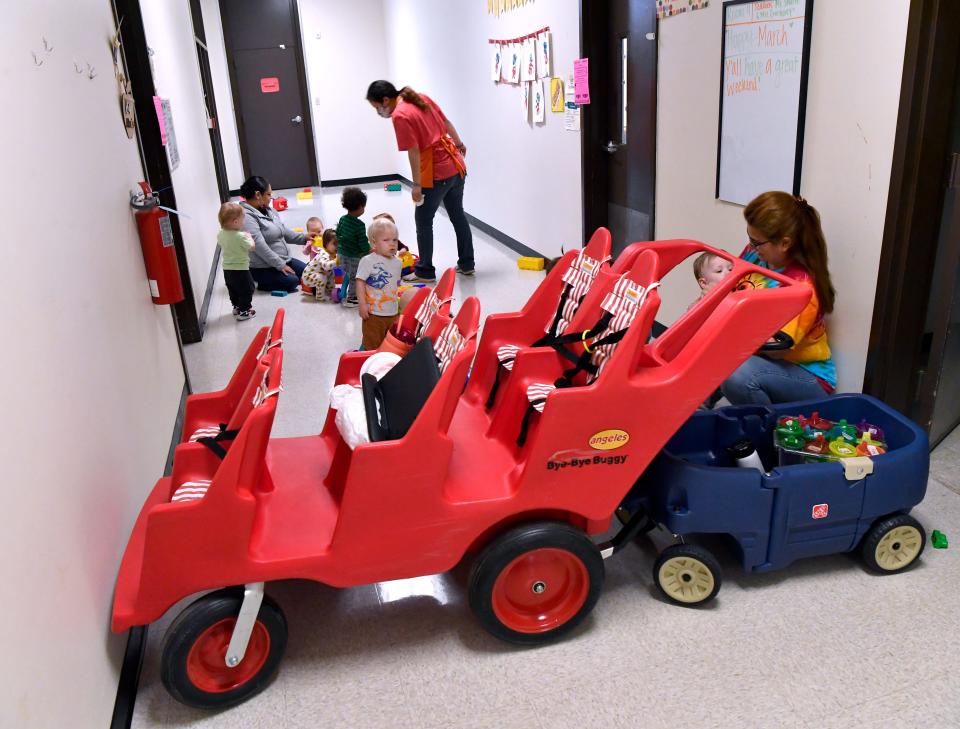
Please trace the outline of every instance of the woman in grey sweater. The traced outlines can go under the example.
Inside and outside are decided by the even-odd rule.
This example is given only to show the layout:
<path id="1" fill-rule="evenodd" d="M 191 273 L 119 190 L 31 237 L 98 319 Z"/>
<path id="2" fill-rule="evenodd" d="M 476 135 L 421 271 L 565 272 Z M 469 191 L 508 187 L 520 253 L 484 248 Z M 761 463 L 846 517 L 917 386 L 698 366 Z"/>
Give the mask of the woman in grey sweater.
<path id="1" fill-rule="evenodd" d="M 279 290 L 292 292 L 297 290 L 306 263 L 290 255 L 288 244 L 302 247 L 306 242 L 305 234 L 292 231 L 282 221 L 278 213 L 271 208 L 272 187 L 267 180 L 259 176 L 252 176 L 245 181 L 239 190 L 244 200 L 240 204 L 245 213 L 245 229 L 253 238 L 256 247 L 250 254 L 250 273 L 260 290 L 271 291 Z"/>

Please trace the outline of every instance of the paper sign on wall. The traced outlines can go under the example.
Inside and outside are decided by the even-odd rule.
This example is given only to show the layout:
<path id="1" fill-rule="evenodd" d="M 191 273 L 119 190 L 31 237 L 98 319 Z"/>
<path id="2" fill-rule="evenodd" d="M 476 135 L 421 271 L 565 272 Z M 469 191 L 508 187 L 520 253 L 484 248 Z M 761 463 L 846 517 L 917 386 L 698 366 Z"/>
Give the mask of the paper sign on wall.
<path id="1" fill-rule="evenodd" d="M 279 79 L 276 77 L 266 77 L 260 79 L 261 93 L 277 93 L 280 89 Z"/>
<path id="2" fill-rule="evenodd" d="M 588 58 L 574 59 L 574 77 L 575 99 L 577 105 L 590 104 Z"/>
<path id="3" fill-rule="evenodd" d="M 522 83 L 520 87 L 521 89 L 522 102 L 523 118 L 525 122 L 529 122 L 530 116 L 530 83 Z"/>
<path id="4" fill-rule="evenodd" d="M 551 74 L 551 33 L 547 31 L 542 33 L 537 37 L 536 42 L 537 49 L 536 53 L 537 59 L 537 78 L 541 79 L 548 78 Z"/>
<path id="5" fill-rule="evenodd" d="M 555 113 L 563 112 L 564 108 L 564 90 L 562 78 L 552 78 L 550 81 L 550 88 L 551 110 Z"/>
<path id="6" fill-rule="evenodd" d="M 518 43 L 510 44 L 509 57 L 510 62 L 508 79 L 512 84 L 520 83 L 520 78 L 521 58 L 522 46 Z"/>
<path id="7" fill-rule="evenodd" d="M 536 79 L 536 44 L 535 39 L 529 38 L 522 43 L 522 52 L 521 81 L 532 81 Z"/>
<path id="8" fill-rule="evenodd" d="M 498 83 L 501 79 L 502 71 L 501 66 L 502 56 L 500 44 L 491 44 L 491 79 Z"/>
<path id="9" fill-rule="evenodd" d="M 169 164 L 171 171 L 176 170 L 180 162 L 180 156 L 174 129 L 172 114 L 169 100 L 154 96 L 154 103 L 160 129 L 161 133 L 161 143 L 166 149 L 168 154 Z"/>
<path id="10" fill-rule="evenodd" d="M 570 73 L 565 90 L 565 116 L 564 121 L 565 129 L 569 131 L 580 131 L 580 111 L 575 99 L 575 88 L 574 75 Z"/>
<path id="11" fill-rule="evenodd" d="M 159 96 L 154 96 L 153 99 L 155 109 L 159 125 L 161 137 L 161 144 L 166 147 L 167 143 L 167 135 L 161 99 Z"/>
<path id="12" fill-rule="evenodd" d="M 545 114 L 546 100 L 544 95 L 543 84 L 543 80 L 537 80 L 532 83 L 532 95 L 533 117 L 535 123 L 545 123 Z"/>
<path id="13" fill-rule="evenodd" d="M 680 14 L 685 12 L 702 9 L 708 6 L 709 0 L 687 0 L 687 4 L 682 3 L 675 0 L 657 0 L 657 18 L 662 19 Z"/>

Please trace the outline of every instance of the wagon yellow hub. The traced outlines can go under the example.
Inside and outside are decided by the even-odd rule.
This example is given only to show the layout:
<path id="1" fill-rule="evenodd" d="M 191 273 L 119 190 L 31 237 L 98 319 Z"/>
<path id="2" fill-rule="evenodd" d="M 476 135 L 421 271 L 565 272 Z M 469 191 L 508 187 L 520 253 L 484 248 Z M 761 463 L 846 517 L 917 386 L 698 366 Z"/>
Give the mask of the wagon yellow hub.
<path id="1" fill-rule="evenodd" d="M 696 603 L 707 599 L 713 591 L 715 584 L 714 578 L 709 568 L 700 561 L 694 558 L 686 556 L 677 556 L 665 561 L 660 568 L 658 576 L 661 587 L 668 596 L 675 600 L 685 603 Z"/>
<path id="2" fill-rule="evenodd" d="M 909 565 L 919 554 L 923 544 L 923 537 L 915 527 L 909 526 L 899 526 L 891 530 L 880 539 L 875 551 L 875 559 L 878 566 L 885 570 L 893 571 Z"/>

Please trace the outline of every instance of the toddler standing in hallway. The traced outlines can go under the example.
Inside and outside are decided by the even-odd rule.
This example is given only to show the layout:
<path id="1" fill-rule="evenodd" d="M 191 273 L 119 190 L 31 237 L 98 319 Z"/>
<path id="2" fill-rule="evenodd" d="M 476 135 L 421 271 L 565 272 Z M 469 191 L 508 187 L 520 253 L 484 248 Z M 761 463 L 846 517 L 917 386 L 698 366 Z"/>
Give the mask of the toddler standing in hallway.
<path id="1" fill-rule="evenodd" d="M 250 251 L 254 249 L 255 244 L 250 234 L 244 231 L 245 213 L 238 203 L 224 203 L 219 210 L 218 217 L 221 228 L 217 240 L 222 252 L 222 265 L 225 283 L 227 287 L 235 319 L 241 321 L 252 318 L 256 313 L 252 306 L 252 297 L 255 287 L 254 281 L 250 272 Z"/>
<path id="2" fill-rule="evenodd" d="M 370 249 L 367 239 L 366 228 L 360 217 L 364 212 L 368 197 L 357 187 L 347 187 L 342 193 L 341 204 L 348 212 L 340 218 L 336 229 L 339 251 L 345 276 L 348 280 L 347 293 L 343 301 L 344 307 L 353 308 L 358 307 L 358 296 L 356 286 L 357 273 L 361 258 L 369 253 Z"/>
<path id="3" fill-rule="evenodd" d="M 367 351 L 376 350 L 384 340 L 389 329 L 398 318 L 398 301 L 397 290 L 402 268 L 400 261 L 397 257 L 398 233 L 396 225 L 385 218 L 379 218 L 370 223 L 369 238 L 373 251 L 360 261 L 356 274 L 356 283 L 360 313 L 362 319 L 363 349 Z"/>

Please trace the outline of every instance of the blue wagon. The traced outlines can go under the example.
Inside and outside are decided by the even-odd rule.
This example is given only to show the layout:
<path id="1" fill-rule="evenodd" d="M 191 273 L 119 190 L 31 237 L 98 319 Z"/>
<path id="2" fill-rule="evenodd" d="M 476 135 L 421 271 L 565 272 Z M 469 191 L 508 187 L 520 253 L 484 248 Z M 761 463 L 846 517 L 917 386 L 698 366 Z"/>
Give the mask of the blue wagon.
<path id="1" fill-rule="evenodd" d="M 925 495 L 929 463 L 928 436 L 908 419 L 872 397 L 857 394 L 835 396 L 823 400 L 770 406 L 735 406 L 700 412 L 687 421 L 650 465 L 623 502 L 623 513 L 646 515 L 649 524 L 660 524 L 681 540 L 663 551 L 654 565 L 654 581 L 665 596 L 675 602 L 688 605 L 705 603 L 717 594 L 722 580 L 719 564 L 709 551 L 685 539 L 700 534 L 729 534 L 744 570 L 761 572 L 783 568 L 797 559 L 860 549 L 869 568 L 883 575 L 899 572 L 913 564 L 921 554 L 926 538 L 922 525 L 908 513 Z M 868 421 L 884 429 L 888 451 L 881 456 L 851 460 L 780 465 L 772 434 L 780 417 L 816 411 L 829 420 Z M 738 468 L 727 447 L 748 438 L 763 462 L 764 469 Z"/>

